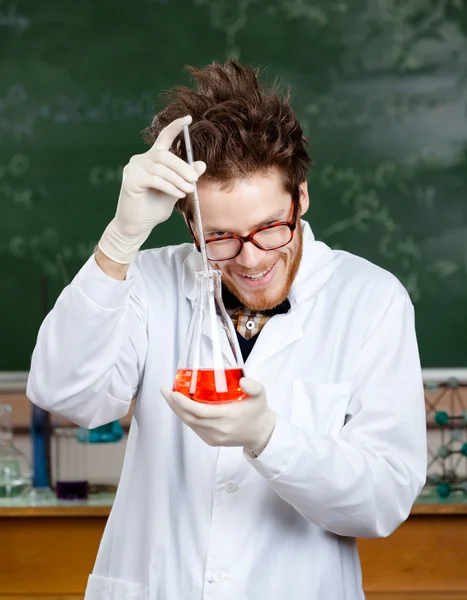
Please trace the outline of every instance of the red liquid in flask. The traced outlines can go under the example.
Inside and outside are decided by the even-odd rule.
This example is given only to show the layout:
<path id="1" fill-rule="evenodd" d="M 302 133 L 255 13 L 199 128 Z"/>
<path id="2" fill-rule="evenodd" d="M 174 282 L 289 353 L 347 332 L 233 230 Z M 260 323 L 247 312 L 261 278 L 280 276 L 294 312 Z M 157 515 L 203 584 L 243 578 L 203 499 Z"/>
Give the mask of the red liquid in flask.
<path id="1" fill-rule="evenodd" d="M 200 369 L 196 371 L 192 369 L 181 369 L 177 371 L 173 388 L 173 391 L 177 391 L 187 396 L 196 401 L 206 403 L 217 403 L 237 401 L 245 399 L 247 395 L 241 388 L 239 384 L 240 379 L 245 376 L 241 368 L 224 370 L 227 391 L 219 392 L 216 390 L 215 379 L 215 371 L 212 369 Z M 190 394 L 191 383 L 194 371 L 196 374 L 196 385 L 193 394 Z"/>

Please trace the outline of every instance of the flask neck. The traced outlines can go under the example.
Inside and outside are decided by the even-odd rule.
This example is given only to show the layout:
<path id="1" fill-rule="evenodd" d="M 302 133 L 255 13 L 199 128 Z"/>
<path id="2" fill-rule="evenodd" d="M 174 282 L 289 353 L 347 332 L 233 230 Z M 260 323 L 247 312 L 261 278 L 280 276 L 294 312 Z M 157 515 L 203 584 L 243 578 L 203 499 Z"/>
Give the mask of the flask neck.
<path id="1" fill-rule="evenodd" d="M 211 270 L 209 271 L 198 271 L 195 273 L 196 277 L 196 297 L 199 302 L 206 299 L 211 295 L 217 299 L 221 297 L 221 272 L 216 270 Z"/>

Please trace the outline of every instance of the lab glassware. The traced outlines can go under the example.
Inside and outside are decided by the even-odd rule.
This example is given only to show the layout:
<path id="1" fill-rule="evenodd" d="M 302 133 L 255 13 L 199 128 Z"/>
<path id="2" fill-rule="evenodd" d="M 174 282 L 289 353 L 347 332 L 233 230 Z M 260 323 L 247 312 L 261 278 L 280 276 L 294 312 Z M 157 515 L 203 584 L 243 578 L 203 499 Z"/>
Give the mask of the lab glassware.
<path id="1" fill-rule="evenodd" d="M 63 500 L 85 500 L 88 496 L 87 455 L 87 443 L 83 436 L 88 436 L 88 431 L 72 425 L 62 425 L 54 427 L 53 437 L 55 460 L 55 493 L 57 498 Z"/>
<path id="2" fill-rule="evenodd" d="M 0 404 L 0 499 L 22 498 L 26 496 L 29 492 L 31 488 L 31 468 L 25 455 L 16 448 L 13 438 L 13 429 L 11 420 L 12 406 L 8 404 Z"/>
<path id="3" fill-rule="evenodd" d="M 235 331 L 232 322 L 225 309 L 221 294 L 221 272 L 213 269 L 207 270 L 195 270 L 196 286 L 196 297 L 194 309 L 190 322 L 184 348 L 178 364 L 173 390 L 180 392 L 196 401 L 204 403 L 217 403 L 237 401 L 245 399 L 246 395 L 241 388 L 239 382 L 243 375 L 243 360 Z"/>

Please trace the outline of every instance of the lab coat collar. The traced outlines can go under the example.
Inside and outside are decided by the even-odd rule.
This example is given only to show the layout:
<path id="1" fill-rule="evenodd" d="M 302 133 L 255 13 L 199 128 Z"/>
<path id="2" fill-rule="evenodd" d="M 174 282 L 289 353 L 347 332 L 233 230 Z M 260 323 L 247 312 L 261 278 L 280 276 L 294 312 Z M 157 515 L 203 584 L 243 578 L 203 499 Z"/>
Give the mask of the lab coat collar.
<path id="1" fill-rule="evenodd" d="M 301 220 L 303 235 L 303 253 L 300 265 L 289 295 L 289 299 L 292 308 L 299 306 L 319 293 L 331 279 L 333 272 L 333 251 L 323 243 L 316 240 L 308 222 Z M 193 244 L 193 250 L 184 261 L 182 275 L 182 289 L 187 298 L 194 301 L 196 293 L 195 271 L 202 269 L 202 262 L 201 255 Z"/>

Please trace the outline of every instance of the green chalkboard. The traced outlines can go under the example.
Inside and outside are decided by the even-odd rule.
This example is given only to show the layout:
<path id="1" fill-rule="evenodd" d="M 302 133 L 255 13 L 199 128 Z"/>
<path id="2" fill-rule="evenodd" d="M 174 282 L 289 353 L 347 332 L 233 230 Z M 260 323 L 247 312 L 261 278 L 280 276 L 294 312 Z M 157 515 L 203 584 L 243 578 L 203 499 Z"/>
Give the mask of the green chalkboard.
<path id="1" fill-rule="evenodd" d="M 467 366 L 467 5 L 464 0 L 113 0 L 66 2 L 56 0 L 0 0 L 0 370 L 27 370 L 37 331 L 44 313 L 89 255 L 115 210 L 122 168 L 131 155 L 145 150 L 140 134 L 157 108 L 159 92 L 173 85 L 188 82 L 185 64 L 200 66 L 235 55 L 249 65 L 267 67 L 265 79 L 279 76 L 294 89 L 293 104 L 310 139 L 315 166 L 310 178 L 311 206 L 307 216 L 317 236 L 332 246 L 343 248 L 367 258 L 395 273 L 407 287 L 416 306 L 418 338 L 424 367 Z M 151 246 L 189 240 L 180 217 L 175 216 L 150 237 Z"/>

